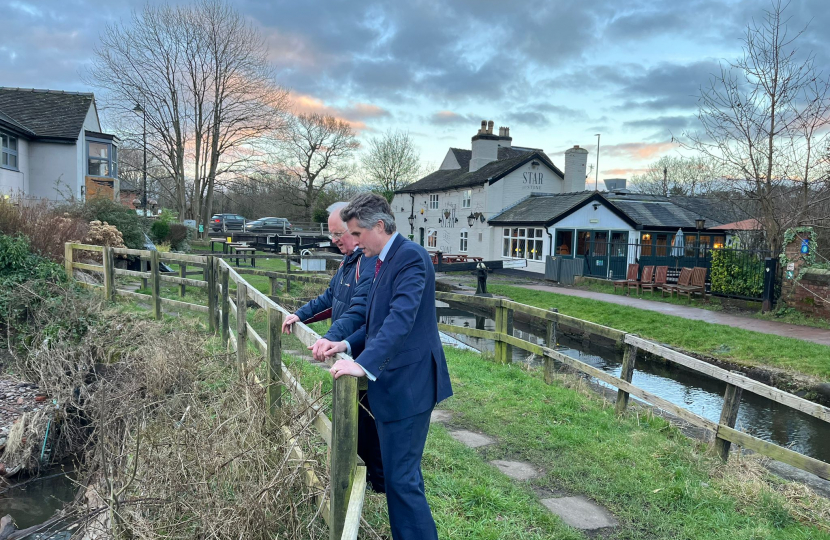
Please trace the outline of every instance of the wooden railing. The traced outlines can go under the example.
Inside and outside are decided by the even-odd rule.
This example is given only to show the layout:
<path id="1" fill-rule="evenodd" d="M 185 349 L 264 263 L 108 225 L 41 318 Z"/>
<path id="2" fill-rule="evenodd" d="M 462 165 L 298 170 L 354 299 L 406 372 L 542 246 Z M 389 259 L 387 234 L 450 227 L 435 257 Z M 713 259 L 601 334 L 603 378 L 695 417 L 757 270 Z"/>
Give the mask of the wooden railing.
<path id="1" fill-rule="evenodd" d="M 436 292 L 436 299 L 494 311 L 495 331 L 490 331 L 445 324 L 438 324 L 441 331 L 494 340 L 496 361 L 505 363 L 510 361 L 512 354 L 510 347 L 516 347 L 543 357 L 545 381 L 550 384 L 553 379 L 555 360 L 617 388 L 616 412 L 621 415 L 626 409 L 630 394 L 694 425 L 714 433 L 716 451 L 726 461 L 732 443 L 814 474 L 825 479 L 830 479 L 830 464 L 736 430 L 735 425 L 742 392 L 748 391 L 826 422 L 830 423 L 830 409 L 823 406 L 733 372 L 728 371 L 661 345 L 622 331 L 548 310 L 522 304 L 505 299 Z M 727 383 L 719 422 L 714 422 L 631 384 L 637 357 L 641 350 L 704 375 Z M 617 377 L 555 350 L 557 332 L 560 327 L 569 327 L 584 335 L 597 335 L 615 342 L 625 349 L 621 374 Z M 514 313 L 522 313 L 546 326 L 546 347 L 512 336 Z"/>
<path id="2" fill-rule="evenodd" d="M 224 344 L 235 350 L 237 369 L 243 377 L 257 368 L 248 361 L 248 341 L 261 352 L 266 362 L 265 381 L 256 380 L 264 387 L 267 408 L 273 416 L 282 405 L 282 387 L 287 388 L 293 398 L 307 407 L 309 419 L 330 450 L 330 480 L 328 489 L 317 476 L 287 427 L 281 429 L 292 459 L 305 469 L 304 482 L 316 492 L 316 501 L 329 528 L 331 540 L 355 540 L 358 534 L 366 487 L 366 468 L 357 454 L 357 380 L 352 377 L 341 377 L 333 382 L 333 403 L 331 420 L 282 363 L 281 332 L 282 322 L 288 311 L 248 283 L 241 274 L 245 273 L 277 278 L 286 277 L 283 273 L 236 269 L 222 259 L 211 257 L 68 243 L 65 247 L 65 266 L 69 276 L 76 269 L 103 274 L 103 285 L 96 285 L 78 281 L 79 285 L 100 290 L 109 301 L 121 296 L 149 301 L 156 320 L 162 318 L 162 305 L 205 313 L 210 331 L 219 334 Z M 179 286 L 179 295 L 184 298 L 186 287 L 207 289 L 208 306 L 161 297 L 161 283 L 171 283 Z M 246 319 L 249 300 L 268 313 L 267 336 L 261 337 Z M 150 284 L 152 295 L 146 295 L 118 288 L 117 275 L 138 278 Z M 133 271 L 115 268 L 116 255 L 139 257 L 150 261 L 149 271 Z M 294 323 L 294 333 L 303 344 L 312 345 L 320 336 L 302 323 Z M 102 265 L 74 262 L 76 250 L 101 254 Z M 180 265 L 179 277 L 159 272 L 159 261 L 172 262 Z M 328 284 L 328 277 L 288 275 L 287 279 Z M 187 279 L 189 266 L 197 268 L 204 279 Z M 236 298 L 230 298 L 230 282 L 236 283 Z M 350 356 L 339 355 L 330 362 Z"/>

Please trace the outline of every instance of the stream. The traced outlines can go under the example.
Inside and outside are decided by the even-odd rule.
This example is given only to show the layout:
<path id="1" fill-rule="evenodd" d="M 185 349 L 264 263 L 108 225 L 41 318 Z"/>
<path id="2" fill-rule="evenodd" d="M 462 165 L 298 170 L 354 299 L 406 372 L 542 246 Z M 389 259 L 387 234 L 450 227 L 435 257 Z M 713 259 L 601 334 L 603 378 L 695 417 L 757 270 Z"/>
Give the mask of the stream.
<path id="1" fill-rule="evenodd" d="M 830 462 L 830 430 L 825 422 L 750 392 L 743 392 L 736 427 L 761 439 L 772 442 L 826 462 Z M 637 359 L 632 384 L 717 423 L 720 416 L 726 384 L 720 381 L 671 363 L 652 361 L 640 354 Z M 622 352 L 610 346 L 604 346 L 593 340 L 585 341 L 560 333 L 557 337 L 560 352 L 615 376 L 620 376 L 622 365 Z M 455 303 L 437 302 L 438 322 L 448 324 L 495 331 L 495 321 L 468 305 Z M 513 336 L 545 346 L 544 329 L 517 318 L 514 322 Z M 457 334 L 450 334 L 454 338 L 480 351 L 494 351 L 494 341 Z M 542 358 L 513 346 L 513 361 L 542 365 Z M 594 383 L 610 388 L 616 388 L 592 377 Z"/>

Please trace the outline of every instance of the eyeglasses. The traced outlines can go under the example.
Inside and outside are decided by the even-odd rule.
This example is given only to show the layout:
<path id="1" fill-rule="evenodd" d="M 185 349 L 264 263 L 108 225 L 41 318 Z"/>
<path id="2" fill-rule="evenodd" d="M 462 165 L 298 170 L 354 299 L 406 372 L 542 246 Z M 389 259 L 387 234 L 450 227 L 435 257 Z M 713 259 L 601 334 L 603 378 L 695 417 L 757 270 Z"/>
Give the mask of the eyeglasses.
<path id="1" fill-rule="evenodd" d="M 341 233 L 332 233 L 328 235 L 329 237 L 332 241 L 336 241 L 342 238 L 346 233 L 347 232 L 343 232 Z"/>

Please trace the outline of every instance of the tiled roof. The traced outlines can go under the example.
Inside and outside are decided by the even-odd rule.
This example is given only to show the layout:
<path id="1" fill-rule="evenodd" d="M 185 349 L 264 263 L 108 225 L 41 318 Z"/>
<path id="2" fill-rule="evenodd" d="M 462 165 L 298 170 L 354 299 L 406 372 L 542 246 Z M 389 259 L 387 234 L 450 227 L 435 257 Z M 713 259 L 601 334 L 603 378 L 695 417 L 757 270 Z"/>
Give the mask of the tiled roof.
<path id="1" fill-rule="evenodd" d="M 503 223 L 544 223 L 554 220 L 559 216 L 592 196 L 595 192 L 589 191 L 560 194 L 532 194 L 521 200 L 513 206 L 490 218 L 488 222 L 492 224 Z"/>
<path id="2" fill-rule="evenodd" d="M 558 221 L 562 216 L 593 197 L 643 228 L 671 229 L 676 228 L 694 229 L 696 219 L 702 215 L 707 218 L 707 229 L 724 223 L 709 216 L 725 210 L 717 199 L 695 198 L 693 210 L 675 203 L 674 199 L 653 195 L 583 191 L 574 193 L 554 194 L 532 194 L 489 220 L 491 224 L 512 223 L 552 223 Z M 684 204 L 690 204 L 684 199 Z"/>
<path id="3" fill-rule="evenodd" d="M 535 158 L 540 160 L 562 177 L 562 173 L 550 160 L 544 152 L 536 150 L 532 151 L 516 150 L 503 148 L 499 149 L 499 160 L 492 162 L 473 172 L 469 172 L 469 163 L 471 151 L 451 148 L 461 167 L 460 169 L 438 170 L 396 192 L 401 193 L 424 192 L 463 188 L 482 185 L 490 181 L 496 181 L 524 163 Z"/>
<path id="4" fill-rule="evenodd" d="M 79 136 L 89 109 L 94 100 L 93 94 L 43 90 L 11 88 L 0 87 L 0 112 L 19 126 L 38 137 L 69 139 L 76 140 Z"/>

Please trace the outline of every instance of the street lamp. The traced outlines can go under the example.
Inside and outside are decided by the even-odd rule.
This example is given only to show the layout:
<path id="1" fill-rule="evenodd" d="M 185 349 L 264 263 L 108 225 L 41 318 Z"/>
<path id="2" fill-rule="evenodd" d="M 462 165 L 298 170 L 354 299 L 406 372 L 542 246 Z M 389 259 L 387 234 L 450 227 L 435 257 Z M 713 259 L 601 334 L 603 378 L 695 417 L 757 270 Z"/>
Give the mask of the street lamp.
<path id="1" fill-rule="evenodd" d="M 467 218 L 467 222 L 469 227 L 471 227 L 474 225 L 476 218 L 476 217 L 471 211 L 471 213 Z"/>
<path id="2" fill-rule="evenodd" d="M 410 225 L 411 230 L 411 234 L 415 233 L 414 232 L 414 228 L 415 216 L 414 214 L 410 214 L 409 218 L 408 216 L 408 221 Z"/>
<path id="3" fill-rule="evenodd" d="M 697 230 L 697 256 L 699 259 L 701 250 L 700 243 L 700 235 L 701 231 L 705 228 L 705 219 L 699 216 L 695 221 L 695 226 Z"/>
<path id="4" fill-rule="evenodd" d="M 142 113 L 143 117 L 143 173 L 142 196 L 142 205 L 144 217 L 147 217 L 147 144 L 146 139 L 147 135 L 146 124 L 146 111 L 137 103 L 133 111 Z"/>

